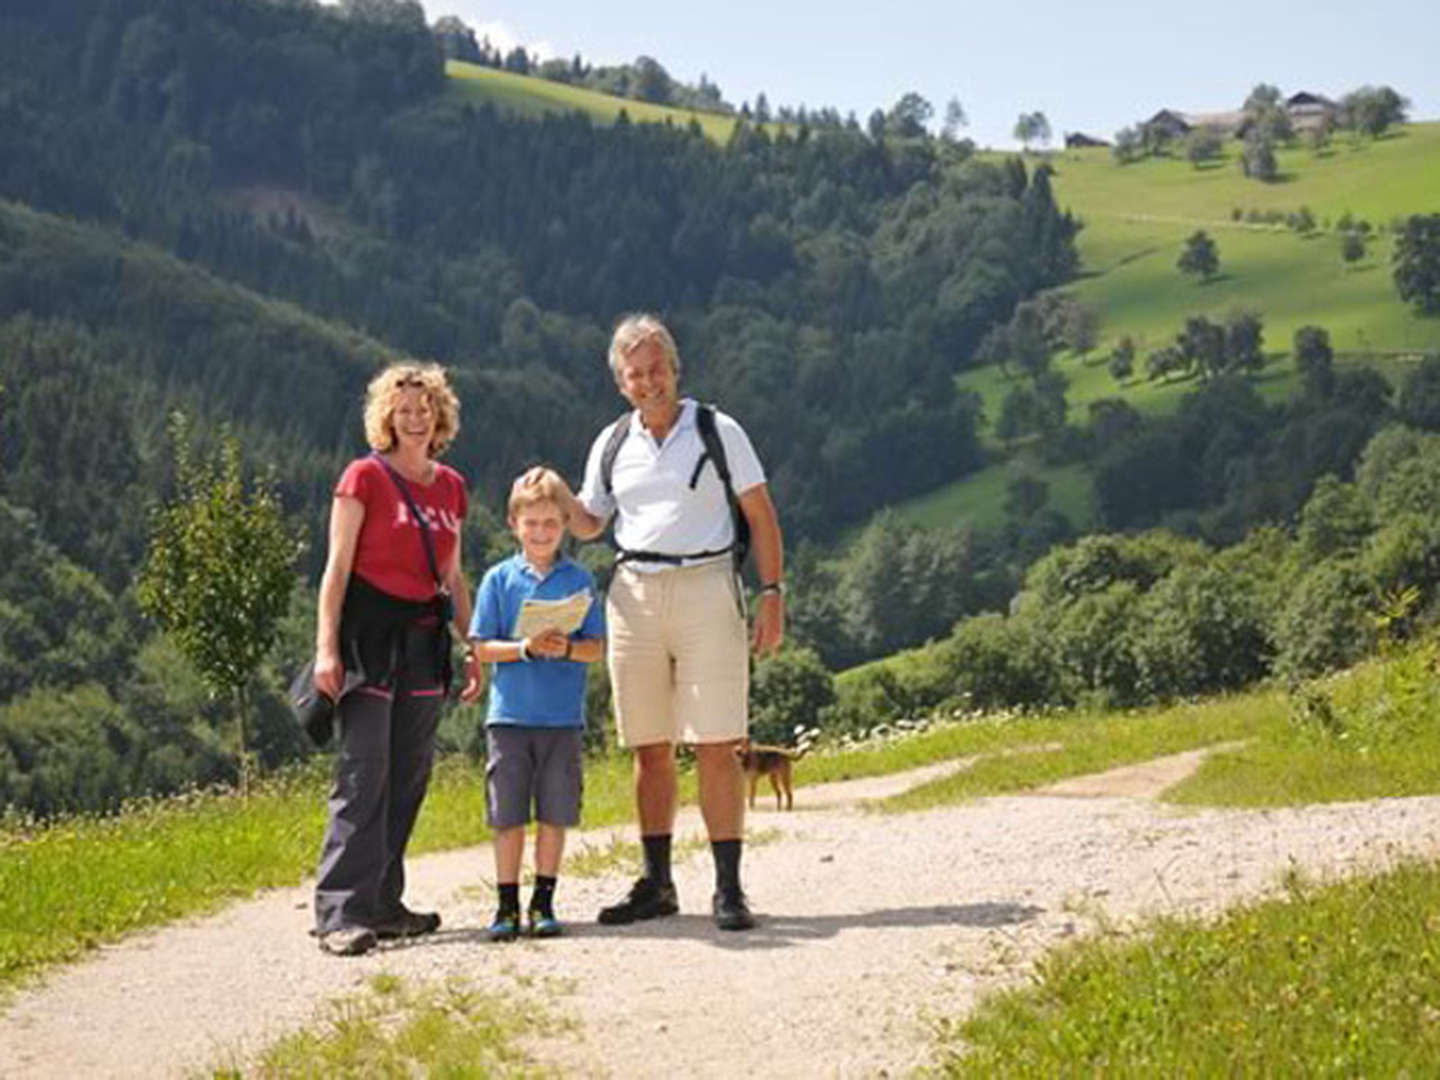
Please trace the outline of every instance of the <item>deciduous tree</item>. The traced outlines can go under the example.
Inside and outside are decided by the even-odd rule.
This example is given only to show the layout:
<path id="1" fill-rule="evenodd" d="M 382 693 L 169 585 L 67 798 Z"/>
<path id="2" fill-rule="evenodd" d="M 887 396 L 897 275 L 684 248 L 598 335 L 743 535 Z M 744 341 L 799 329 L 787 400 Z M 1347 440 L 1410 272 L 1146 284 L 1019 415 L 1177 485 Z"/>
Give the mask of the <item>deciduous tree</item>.
<path id="1" fill-rule="evenodd" d="M 1207 282 L 1218 273 L 1220 262 L 1217 244 L 1204 230 L 1197 230 L 1188 237 L 1183 250 L 1177 261 L 1177 267 L 1182 273 L 1198 275 L 1202 281 Z"/>
<path id="2" fill-rule="evenodd" d="M 1393 258 L 1395 283 L 1400 297 L 1425 314 L 1440 314 L 1440 214 L 1410 215 L 1396 239 Z"/>
<path id="3" fill-rule="evenodd" d="M 239 443 L 232 435 L 225 439 L 217 464 L 192 460 L 186 422 L 177 414 L 172 420 L 171 431 L 177 467 L 178 495 L 174 501 L 155 510 L 148 554 L 141 572 L 136 595 L 143 610 L 160 624 L 199 673 L 213 695 L 231 699 L 243 790 L 248 788 L 248 684 L 274 642 L 295 584 L 293 568 L 302 547 L 297 533 L 285 522 L 278 499 L 269 481 L 256 479 L 247 493 L 242 474 Z"/>

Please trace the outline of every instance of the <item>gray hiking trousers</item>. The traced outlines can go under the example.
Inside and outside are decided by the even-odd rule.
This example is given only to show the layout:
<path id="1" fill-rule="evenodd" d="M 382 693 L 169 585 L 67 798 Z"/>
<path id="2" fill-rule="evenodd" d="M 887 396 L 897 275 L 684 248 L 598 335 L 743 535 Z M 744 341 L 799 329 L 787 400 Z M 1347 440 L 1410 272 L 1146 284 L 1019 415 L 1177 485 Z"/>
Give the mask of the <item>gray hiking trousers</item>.
<path id="1" fill-rule="evenodd" d="M 435 735 L 444 695 L 438 687 L 414 687 L 400 681 L 392 692 L 368 685 L 357 688 L 340 700 L 338 711 L 340 742 L 314 901 L 316 932 L 321 934 L 347 927 L 372 926 L 400 916 L 405 882 L 403 857 L 429 781 L 434 755 Z"/>

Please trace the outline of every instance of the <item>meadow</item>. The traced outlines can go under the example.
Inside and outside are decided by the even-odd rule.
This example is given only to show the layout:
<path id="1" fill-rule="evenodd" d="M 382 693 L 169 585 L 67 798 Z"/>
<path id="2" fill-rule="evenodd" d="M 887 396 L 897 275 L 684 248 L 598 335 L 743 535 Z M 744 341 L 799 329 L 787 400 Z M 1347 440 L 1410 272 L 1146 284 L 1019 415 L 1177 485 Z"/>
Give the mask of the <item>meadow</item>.
<path id="1" fill-rule="evenodd" d="M 1143 373 L 1147 353 L 1171 342 L 1191 314 L 1220 319 L 1239 308 L 1262 316 L 1267 367 L 1254 378 L 1261 395 L 1280 402 L 1296 391 L 1299 381 L 1289 355 L 1294 332 L 1303 325 L 1320 325 L 1329 332 L 1338 365 L 1369 364 L 1397 383 L 1424 353 L 1440 350 L 1440 320 L 1421 318 L 1398 299 L 1392 278 L 1390 225 L 1397 217 L 1440 210 L 1440 123 L 1414 123 L 1375 141 L 1339 137 L 1321 154 L 1299 147 L 1278 150 L 1280 180 L 1268 184 L 1246 179 L 1237 166 L 1238 143 L 1221 161 L 1198 168 L 1180 158 L 1152 158 L 1120 166 L 1103 147 L 1047 154 L 1056 199 L 1084 223 L 1077 241 L 1082 267 L 1079 279 L 1064 290 L 1100 312 L 1100 343 L 1085 357 L 1059 352 L 1052 364 L 1068 378 L 1069 420 L 1083 425 L 1091 401 L 1120 397 L 1146 415 L 1166 415 L 1197 385 L 1193 379 L 1146 380 Z M 987 444 L 999 461 L 980 472 L 895 506 L 901 519 L 925 526 L 1002 523 L 1004 488 L 1019 462 L 1025 471 L 1051 483 L 1051 504 L 1082 530 L 1089 524 L 1087 473 L 1083 469 L 1051 470 L 1025 461 L 1024 446 L 1006 447 L 987 435 Z M 1208 283 L 1180 274 L 1175 265 L 1187 237 L 1197 229 L 1205 229 L 1218 245 L 1221 272 Z M 994 366 L 961 373 L 956 385 L 980 394 L 992 422 L 1012 381 Z M 1347 214 L 1372 226 L 1365 256 L 1350 265 L 1341 260 L 1338 221 Z M 1283 226 L 1244 221 L 1250 211 L 1292 213 L 1304 206 L 1314 215 L 1318 228 L 1307 237 Z M 1107 369 L 1108 353 L 1123 335 L 1137 342 L 1136 376 L 1118 384 Z"/>
<path id="2" fill-rule="evenodd" d="M 622 108 L 632 122 L 671 124 L 682 127 L 697 122 L 707 138 L 721 145 L 730 139 L 738 117 L 620 98 L 588 89 L 450 59 L 446 64 L 449 94 L 454 100 L 476 104 L 490 104 L 521 116 L 538 119 L 552 112 L 582 112 L 595 123 L 608 126 L 616 121 Z M 772 133 L 779 130 L 780 124 L 761 125 Z"/>

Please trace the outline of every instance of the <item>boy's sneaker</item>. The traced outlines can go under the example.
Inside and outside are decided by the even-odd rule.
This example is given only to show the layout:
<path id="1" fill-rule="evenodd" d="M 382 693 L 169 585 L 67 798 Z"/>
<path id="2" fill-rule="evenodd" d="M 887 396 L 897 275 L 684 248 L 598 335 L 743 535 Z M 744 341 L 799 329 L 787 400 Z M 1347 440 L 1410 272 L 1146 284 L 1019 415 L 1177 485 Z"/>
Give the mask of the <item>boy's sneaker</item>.
<path id="1" fill-rule="evenodd" d="M 642 877 L 636 881 L 625 898 L 614 904 L 601 909 L 598 918 L 599 923 L 607 925 L 623 925 L 637 921 L 676 914 L 679 910 L 676 890 L 673 883 L 659 884 L 648 878 Z"/>
<path id="2" fill-rule="evenodd" d="M 559 937 L 563 932 L 563 926 L 553 913 L 532 908 L 527 911 L 527 932 L 531 937 L 542 938 Z"/>
<path id="3" fill-rule="evenodd" d="M 487 930 L 490 941 L 495 942 L 514 941 L 520 934 L 520 918 L 518 910 L 499 909 L 496 913 Z"/>
<path id="4" fill-rule="evenodd" d="M 719 890 L 715 892 L 712 901 L 712 908 L 715 924 L 720 930 L 735 931 L 747 930 L 755 927 L 755 921 L 743 892 L 736 890 Z"/>
<path id="5" fill-rule="evenodd" d="M 374 925 L 372 929 L 380 940 L 415 937 L 435 932 L 441 924 L 441 916 L 435 912 L 415 912 L 403 907 L 399 915 Z"/>
<path id="6" fill-rule="evenodd" d="M 357 956 L 368 952 L 377 945 L 377 937 L 374 931 L 366 927 L 350 926 L 322 933 L 318 937 L 319 946 L 322 951 L 335 956 Z"/>

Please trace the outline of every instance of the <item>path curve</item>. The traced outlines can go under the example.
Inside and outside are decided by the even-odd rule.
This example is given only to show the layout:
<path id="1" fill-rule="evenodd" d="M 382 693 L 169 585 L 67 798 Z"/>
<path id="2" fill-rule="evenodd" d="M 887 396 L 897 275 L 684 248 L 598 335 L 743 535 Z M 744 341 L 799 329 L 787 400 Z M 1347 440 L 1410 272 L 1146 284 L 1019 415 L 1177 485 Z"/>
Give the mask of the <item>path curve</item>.
<path id="1" fill-rule="evenodd" d="M 676 867 L 682 915 L 624 929 L 595 926 L 592 912 L 625 889 L 624 879 L 562 880 L 557 906 L 572 932 L 559 940 L 491 946 L 480 933 L 491 911 L 489 848 L 442 853 L 413 860 L 409 901 L 443 910 L 447 926 L 432 938 L 347 961 L 321 955 L 307 935 L 309 888 L 277 890 L 206 917 L 127 939 L 27 990 L 0 1015 L 0 1077 L 149 1077 L 177 1075 L 247 1058 L 281 1035 L 312 1023 L 323 1005 L 382 971 L 421 981 L 457 975 L 496 990 L 524 982 L 552 988 L 554 1010 L 576 1021 L 571 1029 L 528 1044 L 539 1059 L 568 1075 L 619 1077 L 785 1075 L 860 1077 L 892 1075 L 926 1063 L 932 1017 L 962 1014 L 984 992 L 1020 980 L 1043 950 L 1106 921 L 1122 923 L 1156 912 L 1206 912 L 1275 889 L 1279 873 L 1292 865 L 1322 875 L 1382 867 L 1402 855 L 1440 855 L 1440 796 L 1261 811 L 1181 810 L 1089 781 L 1088 799 L 1054 793 L 986 798 L 965 805 L 896 816 L 868 813 L 858 804 L 966 764 L 960 761 L 896 776 L 798 789 L 795 812 L 779 813 L 761 803 L 750 822 L 766 841 L 746 848 L 746 879 L 762 923 L 749 934 L 720 934 L 708 922 L 709 859 L 699 854 Z M 571 843 L 607 846 L 627 829 L 577 835 Z M 699 834 L 693 811 L 687 811 L 677 832 Z"/>

